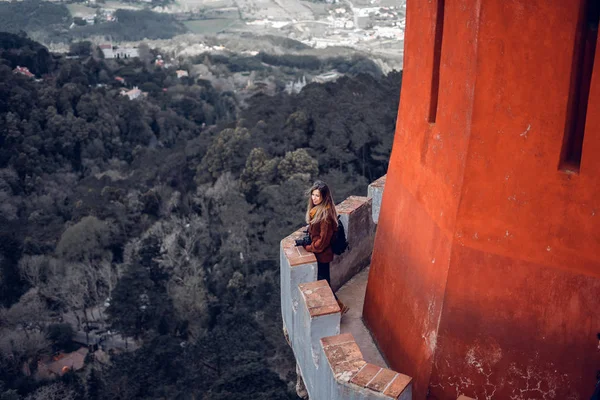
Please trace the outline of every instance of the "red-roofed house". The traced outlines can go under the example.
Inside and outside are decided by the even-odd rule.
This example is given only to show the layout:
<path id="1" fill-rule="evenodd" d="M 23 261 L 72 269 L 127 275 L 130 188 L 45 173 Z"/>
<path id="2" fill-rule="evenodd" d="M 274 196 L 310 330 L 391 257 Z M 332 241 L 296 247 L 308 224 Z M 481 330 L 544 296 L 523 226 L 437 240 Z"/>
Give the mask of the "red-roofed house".
<path id="1" fill-rule="evenodd" d="M 52 358 L 51 362 L 38 364 L 38 372 L 41 377 L 49 378 L 63 375 L 69 371 L 76 371 L 81 370 L 84 366 L 85 357 L 86 357 L 89 351 L 86 347 L 82 347 L 73 353 L 62 353 Z"/>
<path id="2" fill-rule="evenodd" d="M 134 87 L 134 88 L 128 91 L 122 91 L 121 94 L 124 95 L 128 96 L 130 100 L 132 100 L 136 99 L 142 95 L 142 91 L 136 87 Z"/>
<path id="3" fill-rule="evenodd" d="M 17 66 L 13 71 L 13 73 L 16 73 L 24 75 L 30 78 L 33 78 L 35 75 L 29 71 L 27 67 L 23 67 Z"/>

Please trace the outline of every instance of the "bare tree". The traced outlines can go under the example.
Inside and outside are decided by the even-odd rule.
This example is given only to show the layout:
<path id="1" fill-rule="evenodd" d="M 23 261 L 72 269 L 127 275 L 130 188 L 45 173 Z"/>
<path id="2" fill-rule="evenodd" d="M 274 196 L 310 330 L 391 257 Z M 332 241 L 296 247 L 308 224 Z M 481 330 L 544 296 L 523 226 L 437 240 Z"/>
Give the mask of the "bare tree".
<path id="1" fill-rule="evenodd" d="M 96 264 L 95 268 L 96 276 L 96 282 L 102 286 L 97 285 L 97 289 L 96 290 L 98 299 L 101 300 L 105 297 L 108 297 L 115 287 L 117 283 L 118 279 L 117 271 L 116 271 L 111 262 L 104 260 Z M 87 268 L 91 268 L 91 266 Z"/>
<path id="2" fill-rule="evenodd" d="M 38 389 L 33 393 L 26 397 L 26 400 L 74 400 L 78 397 L 75 391 L 69 388 L 62 382 L 58 382 L 49 385 L 43 386 Z"/>
<path id="3" fill-rule="evenodd" d="M 19 363 L 31 357 L 35 357 L 49 347 L 50 342 L 46 337 L 45 333 L 38 331 L 30 331 L 18 329 L 4 329 L 0 331 L 0 354 L 6 358 L 10 359 L 17 363 Z"/>
<path id="4" fill-rule="evenodd" d="M 206 248 L 202 249 L 208 243 L 209 239 L 208 231 L 206 223 L 198 215 L 193 215 L 188 218 L 173 218 L 164 223 L 160 223 L 156 224 L 149 230 L 151 234 L 156 234 L 161 239 L 160 257 L 156 260 L 162 267 L 175 275 L 194 275 L 202 272 L 202 261 L 204 261 Z"/>
<path id="5" fill-rule="evenodd" d="M 154 56 L 153 55 L 147 43 L 143 42 L 138 45 L 138 51 L 139 59 L 146 64 L 150 64 L 152 61 Z"/>
<path id="6" fill-rule="evenodd" d="M 168 225 L 162 226 L 162 230 L 171 230 L 164 236 L 161 246 L 161 255 L 156 261 L 171 274 L 167 287 L 168 292 L 176 309 L 181 317 L 189 321 L 192 335 L 198 335 L 205 321 L 207 305 L 207 291 L 205 287 L 205 280 L 204 263 L 208 250 L 206 246 L 209 240 L 207 225 L 199 216 L 194 215 L 189 218 L 181 219 L 172 219 Z"/>
<path id="7" fill-rule="evenodd" d="M 26 331 L 36 330 L 43 331 L 51 320 L 50 316 L 50 312 L 40 295 L 37 288 L 32 288 L 21 297 L 18 302 L 8 309 L 4 310 L 0 313 L 0 320 L 3 326 L 22 329 Z"/>
<path id="8" fill-rule="evenodd" d="M 212 201 L 217 211 L 216 213 L 222 222 L 219 227 L 221 243 L 220 246 L 220 254 L 232 254 L 239 257 L 243 260 L 248 254 L 250 250 L 250 229 L 249 218 L 251 207 L 246 201 L 239 190 L 240 186 L 240 182 L 234 179 L 231 174 L 228 172 L 219 177 L 213 186 L 206 190 L 205 196 Z"/>
<path id="9" fill-rule="evenodd" d="M 83 319 L 87 321 L 87 308 L 98 304 L 108 297 L 116 285 L 118 276 L 110 261 L 102 258 L 85 258 L 77 262 L 70 262 L 47 256 L 24 256 L 20 263 L 19 268 L 21 276 L 39 291 L 39 294 L 45 298 L 59 303 L 68 310 L 77 314 L 80 310 L 83 314 Z"/>
<path id="10" fill-rule="evenodd" d="M 197 337 L 202 333 L 207 317 L 207 309 L 208 305 L 207 298 L 207 293 L 203 274 L 186 277 L 186 279 L 170 280 L 167 287 L 168 293 L 179 316 L 189 322 L 189 332 L 192 337 Z"/>
<path id="11" fill-rule="evenodd" d="M 208 292 L 205 286 L 205 273 L 204 266 L 210 251 L 209 247 L 210 239 L 206 222 L 199 215 L 193 215 L 185 218 L 173 217 L 156 223 L 139 239 L 129 243 L 126 247 L 125 254 L 125 263 L 133 262 L 137 256 L 145 239 L 153 237 L 159 240 L 160 246 L 160 255 L 153 260 L 170 276 L 167 285 L 167 291 L 172 300 L 179 317 L 189 321 L 191 335 L 198 335 L 203 328 L 206 318 L 206 313 L 208 298 Z"/>
<path id="12" fill-rule="evenodd" d="M 21 258 L 18 266 L 21 277 L 27 281 L 31 286 L 36 287 L 40 287 L 44 279 L 44 272 L 46 267 L 46 263 L 50 260 L 47 256 L 37 255 L 32 256 L 26 255 Z"/>

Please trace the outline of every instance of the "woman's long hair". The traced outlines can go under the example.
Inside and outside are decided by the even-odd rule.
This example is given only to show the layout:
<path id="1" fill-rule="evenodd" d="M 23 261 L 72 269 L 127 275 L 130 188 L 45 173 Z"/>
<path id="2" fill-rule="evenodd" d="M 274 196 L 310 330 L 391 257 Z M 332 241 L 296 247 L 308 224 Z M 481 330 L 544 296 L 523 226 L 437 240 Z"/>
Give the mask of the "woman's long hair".
<path id="1" fill-rule="evenodd" d="M 323 181 L 317 180 L 308 191 L 308 201 L 306 215 L 306 221 L 308 224 L 312 224 L 330 219 L 333 221 L 336 227 L 338 223 L 337 218 L 337 213 L 333 197 L 329 188 Z M 312 192 L 318 189 L 321 195 L 322 201 L 319 205 L 315 205 L 312 200 Z M 311 219 L 312 212 L 313 214 Z"/>

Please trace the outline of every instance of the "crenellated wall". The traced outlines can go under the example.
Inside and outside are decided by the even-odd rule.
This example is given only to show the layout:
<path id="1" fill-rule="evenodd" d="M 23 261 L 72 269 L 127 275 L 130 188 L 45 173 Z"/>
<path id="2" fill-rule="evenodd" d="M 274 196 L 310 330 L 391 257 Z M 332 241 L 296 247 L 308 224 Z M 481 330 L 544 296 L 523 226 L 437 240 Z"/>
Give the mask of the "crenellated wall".
<path id="1" fill-rule="evenodd" d="M 283 239 L 280 245 L 281 277 L 281 302 L 285 333 L 295 355 L 309 398 L 315 400 L 339 400 L 412 399 L 412 379 L 405 375 L 366 362 L 352 334 L 340 334 L 341 313 L 332 291 L 326 281 L 317 281 L 317 267 L 314 255 L 295 245 L 294 240 L 303 235 L 303 228 Z M 331 266 L 333 287 L 339 288 L 369 263 L 377 218 L 373 213 L 372 206 L 373 201 L 380 203 L 384 181 L 379 181 L 377 187 L 370 188 L 368 197 L 351 196 L 336 207 L 346 230 L 349 248 L 342 256 L 337 256 Z"/>
<path id="2" fill-rule="evenodd" d="M 336 291 L 357 273 L 369 264 L 372 252 L 376 226 L 373 221 L 372 210 L 372 199 L 367 197 L 351 196 L 335 207 L 346 230 L 347 239 L 349 246 L 349 250 L 340 255 L 335 257 L 330 269 L 332 290 Z"/>

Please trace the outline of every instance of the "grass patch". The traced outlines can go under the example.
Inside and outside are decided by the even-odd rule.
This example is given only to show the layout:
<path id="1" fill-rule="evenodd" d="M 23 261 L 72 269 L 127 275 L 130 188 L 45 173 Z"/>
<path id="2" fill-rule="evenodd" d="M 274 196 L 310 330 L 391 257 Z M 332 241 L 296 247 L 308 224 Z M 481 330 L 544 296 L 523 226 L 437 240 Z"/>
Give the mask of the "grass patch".
<path id="1" fill-rule="evenodd" d="M 195 20 L 185 21 L 184 24 L 189 31 L 193 33 L 202 34 L 215 34 L 223 31 L 230 28 L 237 26 L 241 23 L 239 20 L 233 19 L 206 19 L 202 20 Z"/>
<path id="2" fill-rule="evenodd" d="M 80 16 L 95 15 L 96 13 L 96 9 L 84 6 L 80 4 L 76 4 L 73 3 L 65 5 L 73 17 L 77 16 L 82 17 Z"/>
<path id="3" fill-rule="evenodd" d="M 108 1 L 104 4 L 103 8 L 124 9 L 135 10 L 139 10 L 144 9 L 144 6 L 142 5 L 137 4 L 133 3 L 126 3 L 115 1 Z"/>

